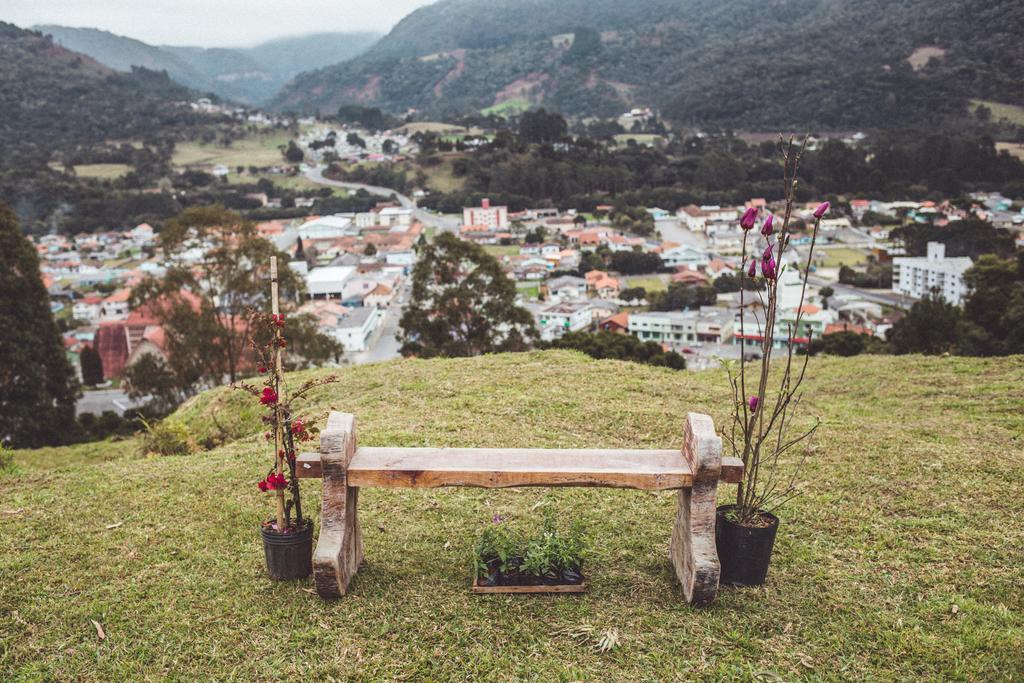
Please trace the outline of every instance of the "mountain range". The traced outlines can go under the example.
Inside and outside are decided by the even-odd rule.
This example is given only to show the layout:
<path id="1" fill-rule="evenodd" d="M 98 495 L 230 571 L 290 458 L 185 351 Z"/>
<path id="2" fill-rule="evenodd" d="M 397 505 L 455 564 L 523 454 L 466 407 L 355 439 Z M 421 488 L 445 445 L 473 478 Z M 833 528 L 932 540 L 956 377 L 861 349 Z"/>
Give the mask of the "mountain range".
<path id="1" fill-rule="evenodd" d="M 289 79 L 302 72 L 353 58 L 374 44 L 381 35 L 368 32 L 338 33 L 321 33 L 273 40 L 248 48 L 211 48 L 151 45 L 141 41 L 92 28 L 76 28 L 53 25 L 38 25 L 32 29 L 52 36 L 55 42 L 68 49 L 88 55 L 100 63 L 118 71 L 127 72 L 134 66 L 165 72 L 176 82 L 200 91 L 213 93 L 223 98 L 254 105 L 262 104 L 275 95 Z"/>
<path id="2" fill-rule="evenodd" d="M 837 130 L 937 123 L 964 115 L 971 97 L 1024 105 L 1020 76 L 1024 71 L 1024 43 L 1018 39 L 1024 24 L 1024 4 L 1011 0 L 631 0 L 442 0 L 411 13 L 373 47 L 352 60 L 299 75 L 268 104 L 282 110 L 331 112 L 341 105 L 358 104 L 400 112 L 413 107 L 430 116 L 540 105 L 578 116 L 613 116 L 633 106 L 652 106 L 670 120 L 687 123 L 752 128 L 796 126 Z"/>

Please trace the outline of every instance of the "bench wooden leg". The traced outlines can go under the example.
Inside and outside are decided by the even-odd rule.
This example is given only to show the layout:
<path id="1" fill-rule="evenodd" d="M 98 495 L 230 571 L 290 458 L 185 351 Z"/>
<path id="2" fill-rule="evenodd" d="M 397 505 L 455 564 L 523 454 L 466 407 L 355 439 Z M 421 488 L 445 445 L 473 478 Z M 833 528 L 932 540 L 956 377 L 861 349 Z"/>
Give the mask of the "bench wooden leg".
<path id="1" fill-rule="evenodd" d="M 336 598 L 344 595 L 363 558 L 363 543 L 357 514 L 358 488 L 347 485 L 347 469 L 356 450 L 354 415 L 331 412 L 326 428 L 321 433 L 321 462 L 323 482 L 323 495 L 320 533 L 313 561 L 314 578 L 317 592 L 322 598 Z"/>
<path id="2" fill-rule="evenodd" d="M 694 482 L 691 489 L 680 489 L 676 516 L 670 544 L 670 558 L 683 588 L 684 596 L 691 605 L 700 606 L 711 604 L 716 596 L 719 584 L 720 568 L 715 539 L 716 496 L 721 467 L 721 439 L 716 435 L 710 416 L 690 412 L 687 417 L 684 433 L 683 455 L 691 466 Z"/>

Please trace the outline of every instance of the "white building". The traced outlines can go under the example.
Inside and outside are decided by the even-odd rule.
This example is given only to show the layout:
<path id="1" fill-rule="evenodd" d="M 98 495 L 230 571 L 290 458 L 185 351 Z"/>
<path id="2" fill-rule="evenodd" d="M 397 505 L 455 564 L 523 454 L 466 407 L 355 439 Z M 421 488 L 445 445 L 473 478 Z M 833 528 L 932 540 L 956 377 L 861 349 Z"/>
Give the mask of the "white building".
<path id="1" fill-rule="evenodd" d="M 507 206 L 490 206 L 490 200 L 485 198 L 481 202 L 481 207 L 467 207 L 463 209 L 463 225 L 470 225 L 487 226 L 493 230 L 506 229 L 509 227 Z"/>
<path id="2" fill-rule="evenodd" d="M 934 289 L 940 297 L 951 304 L 962 305 L 967 292 L 966 286 L 963 280 L 963 274 L 974 264 L 969 257 L 945 258 L 945 244 L 934 242 L 928 242 L 926 257 L 898 257 L 893 259 L 893 291 L 914 298 L 922 298 Z"/>
<path id="3" fill-rule="evenodd" d="M 325 216 L 309 221 L 298 228 L 298 236 L 304 240 L 317 239 L 332 239 L 357 234 L 354 214 L 336 214 Z"/>
<path id="4" fill-rule="evenodd" d="M 707 253 L 700 249 L 686 245 L 681 245 L 665 249 L 660 255 L 665 266 L 669 267 L 688 266 L 695 269 L 699 266 L 705 266 L 710 262 Z"/>
<path id="5" fill-rule="evenodd" d="M 628 331 L 642 341 L 649 341 L 667 345 L 675 351 L 685 346 L 697 346 L 707 343 L 723 343 L 731 339 L 733 332 L 733 313 L 728 309 L 712 307 L 703 307 L 699 310 L 630 313 L 628 319 Z"/>
<path id="6" fill-rule="evenodd" d="M 373 306 L 353 309 L 340 320 L 337 327 L 332 330 L 333 335 L 344 348 L 346 352 L 360 352 L 368 350 L 370 340 L 382 318 L 382 311 Z"/>
<path id="7" fill-rule="evenodd" d="M 559 338 L 566 333 L 582 331 L 589 327 L 593 319 L 593 306 L 587 301 L 567 301 L 543 308 L 538 313 L 538 321 L 542 339 L 551 340 Z"/>
<path id="8" fill-rule="evenodd" d="M 342 298 L 345 290 L 345 286 L 352 277 L 356 268 L 352 266 L 330 266 L 315 268 L 305 276 L 308 294 L 312 298 Z"/>

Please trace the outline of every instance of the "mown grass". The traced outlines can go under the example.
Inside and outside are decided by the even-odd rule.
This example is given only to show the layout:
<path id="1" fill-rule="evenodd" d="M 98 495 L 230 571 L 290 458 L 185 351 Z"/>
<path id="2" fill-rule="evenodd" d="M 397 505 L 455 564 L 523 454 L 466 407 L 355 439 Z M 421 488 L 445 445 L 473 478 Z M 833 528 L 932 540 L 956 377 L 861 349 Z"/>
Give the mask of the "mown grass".
<path id="1" fill-rule="evenodd" d="M 1024 126 L 1024 107 L 1016 105 L 986 100 L 971 100 L 972 111 L 980 106 L 986 106 L 991 112 L 991 119 L 994 121 L 1004 120 L 1013 125 Z"/>
<path id="2" fill-rule="evenodd" d="M 1020 516 L 1024 476 L 1024 359 L 861 357 L 813 361 L 804 411 L 823 420 L 804 476 L 805 494 L 786 507 L 768 584 L 758 589 L 723 589 L 711 609 L 687 607 L 666 556 L 676 499 L 672 494 L 599 489 L 435 490 L 363 490 L 359 504 L 367 557 L 346 599 L 327 603 L 314 596 L 310 582 L 276 586 L 265 579 L 255 524 L 270 508 L 254 489 L 267 461 L 257 411 L 248 396 L 222 389 L 198 396 L 177 413 L 199 442 L 226 444 L 193 456 L 140 459 L 125 441 L 116 454 L 102 446 L 16 453 L 20 473 L 2 476 L 0 515 L 0 680 L 507 680 L 930 679 L 1010 680 L 1024 675 L 1024 532 Z M 686 410 L 708 411 L 720 427 L 726 423 L 728 392 L 723 372 L 690 373 L 584 357 L 564 351 L 456 360 L 407 360 L 345 369 L 339 383 L 315 390 L 308 411 L 321 419 L 331 408 L 356 413 L 363 445 L 670 447 L 678 444 Z M 533 518 L 546 510 L 584 521 L 594 542 L 588 594 L 581 596 L 471 596 L 468 557 L 475 533 L 497 512 Z M 583 626 L 617 630 L 621 644 L 606 654 L 558 632 Z M 318 510 L 319 484 L 304 484 L 307 509 Z M 107 639 L 99 641 L 91 619 L 103 625 Z"/>
<path id="3" fill-rule="evenodd" d="M 286 132 L 277 131 L 269 133 L 260 133 L 233 141 L 229 147 L 216 143 L 205 144 L 198 141 L 185 142 L 176 144 L 172 160 L 173 165 L 181 167 L 225 165 L 233 171 L 237 165 L 246 166 L 252 165 L 261 167 L 286 164 L 279 147 L 287 144 L 291 136 Z"/>
<path id="4" fill-rule="evenodd" d="M 866 263 L 867 259 L 864 251 L 852 248 L 844 247 L 831 248 L 823 249 L 821 253 L 822 265 L 829 268 L 836 268 L 844 265 L 852 267 Z"/>

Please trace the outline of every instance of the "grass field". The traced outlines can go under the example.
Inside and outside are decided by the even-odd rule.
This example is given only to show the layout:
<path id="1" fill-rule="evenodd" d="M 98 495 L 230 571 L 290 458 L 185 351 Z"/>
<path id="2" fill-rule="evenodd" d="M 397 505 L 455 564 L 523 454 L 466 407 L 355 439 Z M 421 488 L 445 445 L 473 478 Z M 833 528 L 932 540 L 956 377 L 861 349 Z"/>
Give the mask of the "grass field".
<path id="1" fill-rule="evenodd" d="M 520 245 L 484 245 L 484 250 L 500 260 L 502 256 L 511 256 L 518 255 L 520 251 Z"/>
<path id="2" fill-rule="evenodd" d="M 801 425 L 814 415 L 823 419 L 804 475 L 804 494 L 785 507 L 768 583 L 757 589 L 722 589 L 713 607 L 697 610 L 686 605 L 666 555 L 677 500 L 672 494 L 600 489 L 364 489 L 359 504 L 367 557 L 346 598 L 321 602 L 309 581 L 275 586 L 265 579 L 256 523 L 271 507 L 254 487 L 267 465 L 258 414 L 251 397 L 224 389 L 200 395 L 176 414 L 197 439 L 226 438 L 219 448 L 193 455 L 146 459 L 134 455 L 134 442 L 15 453 L 16 474 L 0 474 L 0 681 L 216 680 L 229 681 L 327 680 L 646 681 L 685 680 L 1013 680 L 1024 676 L 1024 529 L 1019 522 L 1024 476 L 1024 414 L 1020 409 L 1024 359 L 863 357 L 812 360 Z M 678 447 L 686 410 L 706 411 L 724 426 L 729 396 L 723 371 L 692 373 L 582 357 L 565 351 L 452 360 L 406 360 L 344 369 L 339 383 L 315 390 L 309 413 L 322 419 L 330 407 L 356 413 L 360 444 L 405 446 Z M 583 522 L 593 540 L 589 593 L 577 597 L 469 595 L 469 555 L 475 536 L 496 512 L 533 521 L 546 509 Z M 618 631 L 619 646 L 600 654 L 592 638 L 570 639 L 565 630 Z M 320 484 L 303 484 L 307 510 L 319 511 Z M 721 503 L 735 490 L 723 485 Z"/>
<path id="3" fill-rule="evenodd" d="M 481 114 L 485 116 L 496 115 L 505 117 L 518 115 L 530 108 L 531 103 L 525 99 L 521 98 L 511 98 L 500 103 L 481 110 Z"/>
<path id="4" fill-rule="evenodd" d="M 96 164 L 86 164 L 74 166 L 75 175 L 81 178 L 92 178 L 104 180 L 110 180 L 118 178 L 133 170 L 132 166 L 127 164 L 113 163 L 98 163 Z M 51 167 L 59 171 L 63 171 L 63 166 L 51 164 Z"/>
<path id="5" fill-rule="evenodd" d="M 979 106 L 983 105 L 989 108 L 992 113 L 991 117 L 993 121 L 1006 120 L 1011 124 L 1018 126 L 1024 126 L 1024 107 L 992 101 L 980 100 L 971 100 L 971 106 L 975 109 Z"/>
<path id="6" fill-rule="evenodd" d="M 427 176 L 427 188 L 447 193 L 462 190 L 466 183 L 466 178 L 455 176 L 453 170 L 454 157 L 445 156 L 439 165 L 427 165 L 410 163 L 409 166 L 413 173 L 420 170 Z"/>
<path id="7" fill-rule="evenodd" d="M 628 276 L 623 278 L 623 283 L 619 288 L 627 288 L 642 287 L 649 292 L 664 291 L 667 289 L 666 278 L 655 275 L 649 275 L 647 276 Z"/>
<path id="8" fill-rule="evenodd" d="M 303 175 L 294 176 L 261 174 L 253 176 L 247 173 L 240 175 L 232 171 L 227 177 L 230 184 L 247 183 L 256 183 L 262 178 L 266 178 L 272 181 L 276 186 L 301 191 L 319 190 L 327 186 L 318 184 L 311 181 Z M 337 187 L 330 187 L 335 196 L 348 196 L 348 190 Z"/>
<path id="9" fill-rule="evenodd" d="M 997 151 L 1006 151 L 1013 156 L 1017 157 L 1019 159 L 1024 160 L 1024 143 L 1002 142 L 996 142 L 995 145 Z"/>
<path id="10" fill-rule="evenodd" d="M 866 253 L 860 250 L 846 247 L 841 247 L 837 248 L 824 248 L 821 250 L 823 267 L 832 268 L 836 268 L 844 265 L 852 267 L 866 263 Z"/>
<path id="11" fill-rule="evenodd" d="M 255 135 L 234 142 L 226 147 L 219 144 L 204 144 L 194 141 L 177 144 L 172 159 L 173 164 L 180 167 L 197 166 L 210 166 L 222 164 L 233 170 L 237 165 L 264 167 L 285 163 L 279 145 L 286 145 L 291 137 L 287 131 L 276 131 L 272 133 Z"/>
<path id="12" fill-rule="evenodd" d="M 618 145 L 625 146 L 631 139 L 642 145 L 655 145 L 664 140 L 662 136 L 655 134 L 629 133 L 613 135 L 613 138 Z"/>

